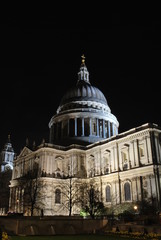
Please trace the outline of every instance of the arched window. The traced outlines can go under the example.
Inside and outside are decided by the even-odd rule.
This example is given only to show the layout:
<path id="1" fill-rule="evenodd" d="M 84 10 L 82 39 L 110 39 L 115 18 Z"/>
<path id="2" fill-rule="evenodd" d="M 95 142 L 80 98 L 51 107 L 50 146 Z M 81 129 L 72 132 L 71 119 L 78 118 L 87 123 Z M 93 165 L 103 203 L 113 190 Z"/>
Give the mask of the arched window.
<path id="1" fill-rule="evenodd" d="M 61 193 L 60 189 L 56 189 L 55 192 L 55 203 L 60 204 L 61 202 Z"/>
<path id="2" fill-rule="evenodd" d="M 130 201 L 131 199 L 131 192 L 130 185 L 127 181 L 124 185 L 124 191 L 125 197 L 125 201 Z"/>
<path id="3" fill-rule="evenodd" d="M 111 188 L 112 187 L 108 186 L 106 188 L 106 202 L 111 202 Z"/>

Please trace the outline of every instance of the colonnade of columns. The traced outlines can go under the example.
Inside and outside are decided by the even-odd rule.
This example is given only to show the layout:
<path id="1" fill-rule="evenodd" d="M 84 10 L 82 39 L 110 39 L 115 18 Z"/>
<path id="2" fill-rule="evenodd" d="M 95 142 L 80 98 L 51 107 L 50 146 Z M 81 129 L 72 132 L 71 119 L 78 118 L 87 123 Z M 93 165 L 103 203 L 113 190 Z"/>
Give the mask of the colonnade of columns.
<path id="1" fill-rule="evenodd" d="M 13 211 L 17 213 L 18 212 L 23 212 L 23 199 L 24 189 L 23 189 L 20 187 L 15 187 L 10 189 L 10 194 L 9 207 L 10 211 Z"/>
<path id="2" fill-rule="evenodd" d="M 77 136 L 81 137 L 85 137 L 94 136 L 102 138 L 108 138 L 110 137 L 118 134 L 118 129 L 116 125 L 112 122 L 103 119 L 93 118 L 79 118 L 75 117 L 77 118 L 73 118 L 54 123 L 51 128 L 50 133 L 51 141 L 53 140 L 60 139 L 64 137 L 77 137 Z"/>

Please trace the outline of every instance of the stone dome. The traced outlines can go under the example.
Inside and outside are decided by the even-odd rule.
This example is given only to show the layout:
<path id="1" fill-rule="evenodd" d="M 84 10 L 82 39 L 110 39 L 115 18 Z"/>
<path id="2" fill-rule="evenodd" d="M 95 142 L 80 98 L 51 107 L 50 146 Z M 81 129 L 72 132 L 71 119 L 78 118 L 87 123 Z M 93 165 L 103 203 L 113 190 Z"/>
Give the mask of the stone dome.
<path id="1" fill-rule="evenodd" d="M 57 112 L 58 113 L 63 112 L 61 111 L 73 109 L 73 107 L 76 109 L 82 107 L 90 107 L 104 110 L 110 112 L 110 108 L 108 106 L 107 101 L 104 95 L 98 88 L 91 85 L 91 84 L 84 81 L 78 81 L 77 85 L 66 92 L 67 93 L 63 96 L 58 109 Z"/>
<path id="2" fill-rule="evenodd" d="M 92 108 L 101 110 L 109 112 L 111 112 L 111 111 L 107 103 L 107 101 L 103 93 L 96 87 L 91 85 L 89 79 L 89 73 L 85 64 L 86 63 L 82 63 L 80 69 L 78 73 L 78 80 L 76 85 L 67 91 L 65 95 L 62 98 L 59 106 L 57 110 L 57 113 L 61 113 L 61 112 L 75 108 L 75 109 L 83 107 L 84 108 Z"/>
<path id="3" fill-rule="evenodd" d="M 64 146 L 68 146 L 72 144 L 88 145 L 89 144 L 106 139 L 118 134 L 118 130 L 119 124 L 116 117 L 112 114 L 106 99 L 104 95 L 98 88 L 91 85 L 89 79 L 89 73 L 85 64 L 84 55 L 82 61 L 78 75 L 78 79 L 74 87 L 68 90 L 62 98 L 57 110 L 56 114 L 52 117 L 49 123 L 50 133 L 50 143 L 52 143 Z"/>
<path id="4" fill-rule="evenodd" d="M 67 92 L 63 97 L 61 101 L 60 106 L 72 101 L 83 101 L 83 100 L 87 101 L 91 101 L 100 102 L 106 105 L 107 105 L 107 101 L 104 95 L 98 88 L 93 86 L 89 83 L 81 81 L 79 81 L 76 86 L 72 88 L 68 91 Z"/>

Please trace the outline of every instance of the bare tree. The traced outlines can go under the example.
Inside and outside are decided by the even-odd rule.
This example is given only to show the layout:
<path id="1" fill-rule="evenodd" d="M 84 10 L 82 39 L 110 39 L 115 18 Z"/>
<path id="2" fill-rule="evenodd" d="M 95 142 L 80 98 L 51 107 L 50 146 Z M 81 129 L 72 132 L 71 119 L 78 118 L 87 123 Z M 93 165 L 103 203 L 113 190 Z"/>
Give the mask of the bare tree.
<path id="1" fill-rule="evenodd" d="M 25 208 L 26 209 L 30 210 L 31 214 L 32 217 L 35 209 L 40 209 L 40 206 L 42 206 L 42 198 L 44 197 L 42 194 L 42 190 L 43 184 L 40 180 L 40 176 L 39 165 L 38 163 L 34 163 L 33 169 L 27 172 L 28 173 L 19 179 L 21 187 L 22 187 L 24 191 L 23 196 L 23 205 Z"/>
<path id="2" fill-rule="evenodd" d="M 80 184 L 78 179 L 72 177 L 68 177 L 62 180 L 64 181 L 61 181 L 61 184 L 63 191 L 62 190 L 63 200 L 62 202 L 64 209 L 65 207 L 68 211 L 70 217 L 72 214 L 73 207 L 79 205 L 80 203 Z"/>
<path id="3" fill-rule="evenodd" d="M 7 213 L 7 212 L 9 208 L 9 202 L 10 190 L 9 186 L 12 175 L 12 171 L 11 169 L 7 169 L 3 172 L 0 172 L 0 211 L 3 211 L 3 213 Z"/>
<path id="4" fill-rule="evenodd" d="M 95 217 L 100 216 L 104 214 L 105 214 L 106 210 L 103 203 L 100 199 L 101 199 L 101 194 L 99 190 L 92 184 L 88 185 L 89 184 L 86 184 L 82 185 L 82 209 L 88 214 L 89 214 L 92 219 L 95 219 Z"/>

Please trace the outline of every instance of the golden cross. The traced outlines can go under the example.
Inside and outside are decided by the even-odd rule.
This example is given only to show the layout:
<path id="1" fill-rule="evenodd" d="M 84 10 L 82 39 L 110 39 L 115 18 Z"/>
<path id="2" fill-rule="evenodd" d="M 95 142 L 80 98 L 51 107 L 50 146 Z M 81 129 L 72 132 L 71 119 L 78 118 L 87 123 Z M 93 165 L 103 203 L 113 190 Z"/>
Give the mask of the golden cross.
<path id="1" fill-rule="evenodd" d="M 84 54 L 81 56 L 82 60 L 83 65 L 85 62 L 85 58 Z"/>

